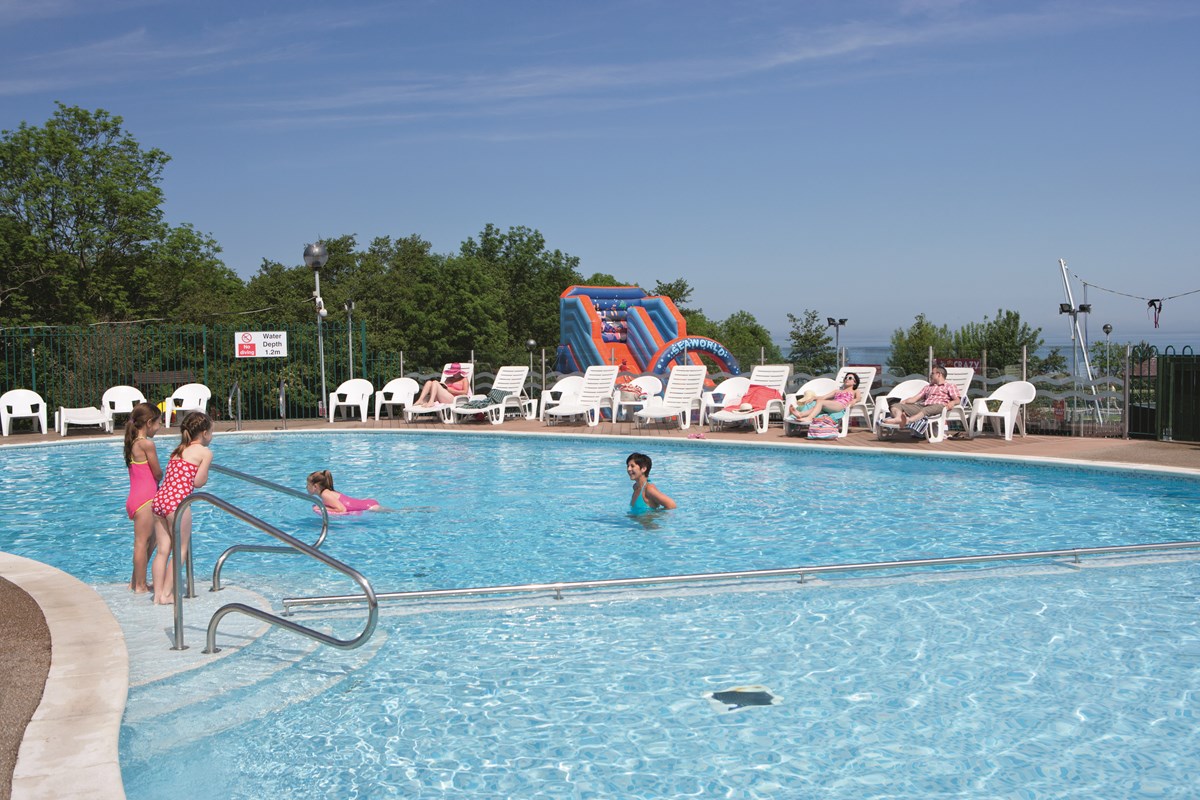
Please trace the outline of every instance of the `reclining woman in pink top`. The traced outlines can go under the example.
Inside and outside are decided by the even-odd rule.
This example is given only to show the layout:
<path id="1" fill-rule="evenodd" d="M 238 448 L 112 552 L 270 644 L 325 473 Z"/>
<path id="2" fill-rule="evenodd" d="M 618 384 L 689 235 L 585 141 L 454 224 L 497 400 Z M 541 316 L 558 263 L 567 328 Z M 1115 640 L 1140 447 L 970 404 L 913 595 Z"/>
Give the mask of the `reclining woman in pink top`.
<path id="1" fill-rule="evenodd" d="M 347 496 L 334 490 L 332 474 L 327 470 L 312 472 L 308 477 L 306 484 L 306 489 L 309 494 L 318 495 L 330 514 L 360 513 L 364 511 L 377 511 L 384 510 L 380 504 L 374 499 L 360 499 Z M 319 513 L 320 508 L 314 507 Z"/>
<path id="2" fill-rule="evenodd" d="M 802 408 L 793 407 L 790 411 L 793 417 L 800 423 L 811 423 L 814 418 L 820 414 L 842 411 L 860 401 L 859 376 L 853 372 L 848 372 L 844 378 L 842 387 L 819 397 Z"/>

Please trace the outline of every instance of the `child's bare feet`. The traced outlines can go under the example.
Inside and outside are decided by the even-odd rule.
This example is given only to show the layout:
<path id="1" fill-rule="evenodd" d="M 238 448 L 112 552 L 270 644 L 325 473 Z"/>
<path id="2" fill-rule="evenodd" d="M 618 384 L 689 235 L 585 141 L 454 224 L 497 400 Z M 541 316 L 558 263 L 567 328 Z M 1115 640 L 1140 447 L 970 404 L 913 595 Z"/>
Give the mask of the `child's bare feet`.
<path id="1" fill-rule="evenodd" d="M 154 603 L 158 605 L 169 605 L 175 602 L 173 594 L 165 597 L 161 598 L 156 595 L 154 598 Z"/>

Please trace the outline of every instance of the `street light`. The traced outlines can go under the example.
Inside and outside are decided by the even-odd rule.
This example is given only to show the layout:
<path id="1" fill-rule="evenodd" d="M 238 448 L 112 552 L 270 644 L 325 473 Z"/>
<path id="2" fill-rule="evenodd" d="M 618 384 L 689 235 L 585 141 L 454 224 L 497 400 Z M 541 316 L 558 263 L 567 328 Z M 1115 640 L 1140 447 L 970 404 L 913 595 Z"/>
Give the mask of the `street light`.
<path id="1" fill-rule="evenodd" d="M 328 313 L 320 293 L 320 286 L 319 275 L 320 269 L 328 262 L 328 253 L 323 242 L 318 242 L 311 244 L 307 244 L 304 251 L 304 262 L 314 271 L 315 287 L 313 294 L 317 316 L 319 354 L 321 377 L 321 392 L 318 409 L 320 417 L 325 417 L 325 400 L 327 396 L 326 388 L 322 322 Z"/>
<path id="2" fill-rule="evenodd" d="M 532 339 L 527 339 L 526 346 L 529 353 L 530 368 L 529 366 L 530 396 L 531 398 L 533 395 L 533 352 L 537 345 L 536 341 Z"/>
<path id="3" fill-rule="evenodd" d="M 832 317 L 827 317 L 827 328 L 832 326 L 835 330 L 835 350 L 837 354 L 838 364 L 839 369 L 842 365 L 842 356 L 840 348 L 840 328 L 848 322 L 846 318 L 836 319 Z"/>
<path id="4" fill-rule="evenodd" d="M 1111 375 L 1110 370 L 1110 338 L 1113 328 L 1112 324 L 1105 323 L 1102 328 L 1106 338 L 1105 376 Z"/>
<path id="5" fill-rule="evenodd" d="M 353 380 L 354 376 L 353 338 L 352 317 L 352 313 L 355 307 L 354 301 L 350 300 L 342 306 L 347 313 L 348 339 L 349 365 L 349 378 Z"/>
<path id="6" fill-rule="evenodd" d="M 1066 314 L 1071 316 L 1072 323 L 1071 336 L 1073 344 L 1072 355 L 1073 400 L 1072 409 L 1077 408 L 1078 400 L 1079 379 L 1077 367 L 1078 352 L 1081 345 L 1078 340 L 1077 335 L 1079 330 L 1078 323 L 1078 315 L 1090 313 L 1092 309 L 1091 304 L 1083 303 L 1076 307 L 1069 303 L 1059 303 L 1059 315 Z M 1086 341 L 1082 345 L 1086 352 Z"/>

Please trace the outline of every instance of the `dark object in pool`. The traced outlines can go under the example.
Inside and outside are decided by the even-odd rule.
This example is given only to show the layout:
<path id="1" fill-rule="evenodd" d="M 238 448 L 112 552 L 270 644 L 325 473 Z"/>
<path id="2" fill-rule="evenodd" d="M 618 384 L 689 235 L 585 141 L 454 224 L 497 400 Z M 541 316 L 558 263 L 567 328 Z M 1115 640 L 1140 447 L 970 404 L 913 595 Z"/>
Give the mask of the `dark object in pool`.
<path id="1" fill-rule="evenodd" d="M 737 687 L 704 695 L 720 710 L 730 712 L 753 706 L 764 706 L 778 704 L 781 698 L 772 694 L 768 687 L 757 685 Z"/>

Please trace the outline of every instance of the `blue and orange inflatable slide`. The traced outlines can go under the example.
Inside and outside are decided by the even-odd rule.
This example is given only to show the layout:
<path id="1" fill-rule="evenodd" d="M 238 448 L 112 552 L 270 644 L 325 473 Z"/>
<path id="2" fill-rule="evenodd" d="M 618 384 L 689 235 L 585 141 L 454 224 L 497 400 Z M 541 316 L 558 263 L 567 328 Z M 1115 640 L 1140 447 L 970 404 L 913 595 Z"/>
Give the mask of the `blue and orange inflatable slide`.
<path id="1" fill-rule="evenodd" d="M 560 341 L 555 368 L 561 372 L 581 371 L 592 365 L 618 365 L 621 372 L 667 374 L 672 364 L 702 363 L 701 356 L 712 358 L 725 372 L 736 375 L 740 372 L 737 361 L 725 346 L 707 337 L 689 336 L 686 330 L 686 321 L 670 298 L 665 296 L 649 295 L 639 287 L 587 286 L 570 286 L 560 295 Z"/>

